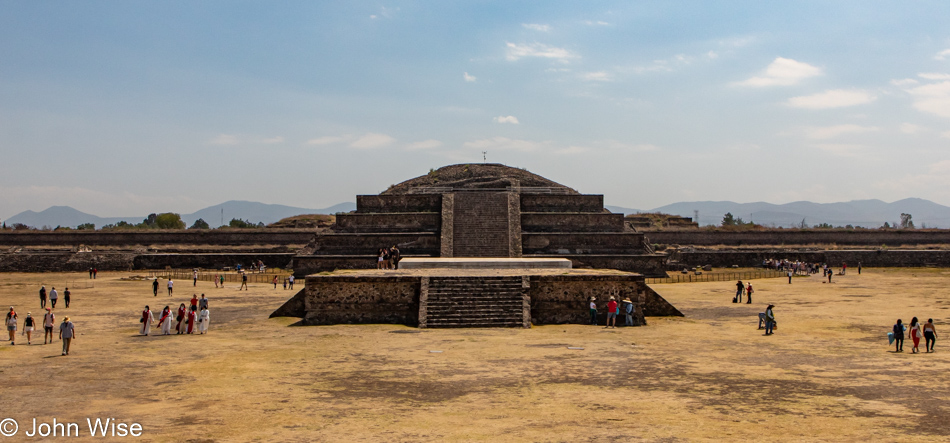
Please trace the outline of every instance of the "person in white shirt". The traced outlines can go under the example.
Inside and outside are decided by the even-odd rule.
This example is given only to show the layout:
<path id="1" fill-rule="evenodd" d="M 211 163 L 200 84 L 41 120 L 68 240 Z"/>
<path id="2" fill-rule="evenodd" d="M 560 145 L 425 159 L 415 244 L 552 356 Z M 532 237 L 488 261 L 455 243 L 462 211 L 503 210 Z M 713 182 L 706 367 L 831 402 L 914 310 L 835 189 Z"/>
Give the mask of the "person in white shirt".
<path id="1" fill-rule="evenodd" d="M 173 282 L 171 278 L 170 277 L 167 283 L 167 287 L 168 295 L 171 296 L 172 296 L 173 290 Z"/>
<path id="2" fill-rule="evenodd" d="M 55 322 L 55 317 L 50 308 L 46 308 L 46 313 L 44 316 L 44 344 L 47 344 L 46 338 L 47 334 L 49 337 L 49 343 L 53 343 L 53 330 Z"/>
<path id="3" fill-rule="evenodd" d="M 50 292 L 49 294 L 49 298 L 51 305 L 52 308 L 55 308 L 56 303 L 58 299 L 58 293 L 55 288 L 56 287 L 52 287 Z"/>
<path id="4" fill-rule="evenodd" d="M 209 311 L 206 307 L 200 311 L 198 318 L 198 325 L 199 333 L 203 334 L 207 332 L 210 319 L 210 315 Z"/>
<path id="5" fill-rule="evenodd" d="M 145 310 L 143 311 L 141 320 L 140 321 L 142 324 L 141 330 L 141 334 L 147 336 L 150 332 L 150 325 L 154 322 L 154 318 L 150 310 L 149 306 L 145 306 Z"/>

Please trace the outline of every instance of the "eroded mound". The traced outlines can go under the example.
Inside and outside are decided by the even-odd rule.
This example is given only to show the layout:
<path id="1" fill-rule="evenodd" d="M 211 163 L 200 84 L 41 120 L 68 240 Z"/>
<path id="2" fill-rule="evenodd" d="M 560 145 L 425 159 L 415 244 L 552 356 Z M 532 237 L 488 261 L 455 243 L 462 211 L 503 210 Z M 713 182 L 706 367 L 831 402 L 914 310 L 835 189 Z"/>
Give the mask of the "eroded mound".
<path id="1" fill-rule="evenodd" d="M 575 190 L 522 169 L 507 166 L 499 164 L 460 164 L 447 166 L 431 171 L 427 174 L 403 182 L 389 188 L 380 194 L 407 194 L 414 188 L 436 187 L 459 188 L 483 188 L 502 189 L 511 187 L 534 188 L 557 188 L 561 193 L 572 194 L 580 194 Z"/>

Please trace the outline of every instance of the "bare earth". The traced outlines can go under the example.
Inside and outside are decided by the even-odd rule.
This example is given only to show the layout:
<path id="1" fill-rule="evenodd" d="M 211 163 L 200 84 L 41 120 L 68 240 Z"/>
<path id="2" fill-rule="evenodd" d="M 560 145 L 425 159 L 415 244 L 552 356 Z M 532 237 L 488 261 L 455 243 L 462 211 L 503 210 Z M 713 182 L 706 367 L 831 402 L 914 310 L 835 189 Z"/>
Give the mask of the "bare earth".
<path id="1" fill-rule="evenodd" d="M 176 281 L 176 295 L 153 297 L 149 281 L 122 281 L 130 273 L 100 273 L 94 288 L 74 289 L 71 308 L 57 307 L 57 317 L 71 316 L 79 333 L 70 356 L 60 357 L 60 342 L 43 346 L 41 337 L 29 347 L 19 334 L 16 346 L 0 343 L 0 417 L 17 419 L 20 434 L 0 441 L 24 441 L 33 420 L 79 422 L 82 440 L 89 440 L 85 418 L 110 417 L 145 427 L 140 441 L 611 441 L 769 440 L 774 441 L 945 441 L 950 439 L 950 351 L 947 347 L 950 271 L 943 269 L 866 269 L 863 275 L 836 276 L 830 285 L 817 276 L 753 281 L 755 304 L 731 304 L 734 283 L 656 284 L 655 289 L 686 314 L 686 318 L 649 318 L 650 327 L 618 329 L 573 325 L 510 329 L 424 330 L 392 325 L 294 327 L 295 318 L 268 319 L 268 314 L 292 295 L 292 291 L 258 283 L 239 293 L 235 284 L 221 290 L 206 282 Z M 146 303 L 157 315 L 167 303 L 175 308 L 198 290 L 211 299 L 210 335 L 140 337 L 138 318 Z M 15 306 L 22 320 L 28 310 L 40 318 L 38 285 L 78 287 L 89 283 L 86 274 L 0 274 L 0 307 Z M 908 322 L 912 316 L 935 319 L 938 332 L 937 353 L 913 355 L 909 339 L 902 354 L 892 353 L 885 336 L 898 316 Z M 767 338 L 757 328 L 757 313 L 773 302 L 780 329 Z"/>

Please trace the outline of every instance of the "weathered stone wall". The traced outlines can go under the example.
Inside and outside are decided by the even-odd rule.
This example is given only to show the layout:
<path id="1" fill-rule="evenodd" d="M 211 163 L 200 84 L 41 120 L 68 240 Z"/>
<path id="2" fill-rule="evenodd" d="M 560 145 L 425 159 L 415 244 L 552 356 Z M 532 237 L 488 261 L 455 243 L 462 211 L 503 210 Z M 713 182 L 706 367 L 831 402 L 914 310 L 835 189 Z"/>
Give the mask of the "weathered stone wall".
<path id="1" fill-rule="evenodd" d="M 92 247 L 98 246 L 167 245 L 211 245 L 234 246 L 257 245 L 295 245 L 302 246 L 308 243 L 314 234 L 314 230 L 283 230 L 262 229 L 258 230 L 159 230 L 137 231 L 68 231 L 38 232 L 6 231 L 0 232 L 0 246 L 71 246 L 86 245 Z"/>
<path id="2" fill-rule="evenodd" d="M 203 254 L 184 253 L 180 254 L 145 254 L 135 255 L 132 264 L 134 269 L 162 269 L 166 267 L 177 268 L 194 268 L 219 269 L 226 266 L 233 267 L 238 263 L 246 266 L 259 260 L 263 262 L 266 267 L 279 268 L 287 268 L 291 263 L 295 254 L 291 253 L 211 253 Z"/>
<path id="3" fill-rule="evenodd" d="M 82 272 L 94 267 L 104 271 L 119 270 L 127 270 L 133 268 L 133 261 L 135 254 L 130 252 L 108 253 L 88 253 L 56 252 L 54 253 L 6 253 L 0 254 L 0 272 Z"/>
<path id="4" fill-rule="evenodd" d="M 522 229 L 520 206 L 520 195 L 516 193 L 507 193 L 507 210 L 508 238 L 509 242 L 508 247 L 508 257 L 516 258 L 523 256 L 522 239 Z"/>
<path id="5" fill-rule="evenodd" d="M 794 261 L 825 263 L 834 266 L 840 266 L 842 262 L 848 263 L 849 267 L 856 267 L 859 262 L 866 267 L 901 267 L 950 266 L 950 251 L 940 250 L 838 250 L 816 251 L 794 251 L 776 249 L 772 250 L 740 251 L 707 251 L 681 252 L 678 257 L 678 265 L 690 267 L 709 265 L 716 267 L 727 267 L 732 266 L 749 267 L 760 266 L 764 259 L 788 259 Z"/>
<path id="6" fill-rule="evenodd" d="M 313 255 L 376 255 L 379 248 L 397 245 L 404 255 L 436 256 L 440 253 L 439 237 L 437 233 L 338 233 L 334 234 L 317 234 Z"/>
<path id="7" fill-rule="evenodd" d="M 418 325 L 420 277 L 378 277 L 308 276 L 306 283 L 306 295 L 304 299 L 306 314 L 302 323 L 310 325 L 341 324 L 366 324 L 366 323 Z"/>
<path id="8" fill-rule="evenodd" d="M 643 231 L 651 244 L 673 245 L 713 246 L 717 245 L 732 246 L 755 245 L 808 245 L 819 244 L 826 245 L 833 244 L 838 245 L 878 247 L 884 245 L 893 247 L 904 245 L 950 244 L 950 230 L 795 230 L 791 229 L 762 231 L 726 231 L 699 229 L 692 230 Z"/>
<path id="9" fill-rule="evenodd" d="M 454 247 L 454 216 L 455 194 L 445 194 L 442 196 L 441 219 L 440 242 L 440 257 L 453 257 Z"/>
<path id="10" fill-rule="evenodd" d="M 634 302 L 636 309 L 635 324 L 646 325 L 643 310 L 646 294 L 642 276 L 531 276 L 531 286 L 528 292 L 531 302 L 531 313 L 532 323 L 536 325 L 551 324 L 589 324 L 589 297 L 597 297 L 599 323 L 606 324 L 606 306 L 609 296 L 614 296 L 619 302 L 627 297 Z M 621 316 L 620 325 L 624 324 Z"/>
<path id="11" fill-rule="evenodd" d="M 630 232 L 602 233 L 531 233 L 525 232 L 522 237 L 524 254 L 594 254 L 625 253 L 642 250 L 643 238 L 642 234 Z"/>
<path id="12" fill-rule="evenodd" d="M 401 212 L 440 212 L 442 206 L 440 194 L 388 194 L 386 195 L 356 195 L 357 213 L 378 213 Z"/>
<path id="13" fill-rule="evenodd" d="M 549 213 L 521 213 L 521 220 L 522 230 L 528 232 L 622 232 L 624 228 L 624 214 L 598 213 Z"/>
<path id="14" fill-rule="evenodd" d="M 409 232 L 439 232 L 441 217 L 439 213 L 350 213 L 337 215 L 334 230 L 339 232 L 358 233 Z"/>
<path id="15" fill-rule="evenodd" d="M 662 255 L 599 254 L 567 254 L 559 256 L 571 260 L 573 268 L 584 269 L 614 269 L 622 271 L 639 273 L 649 277 L 662 277 L 666 275 L 666 257 Z"/>
<path id="16" fill-rule="evenodd" d="M 538 194 L 521 194 L 521 212 L 603 212 L 603 195 L 560 195 Z"/>

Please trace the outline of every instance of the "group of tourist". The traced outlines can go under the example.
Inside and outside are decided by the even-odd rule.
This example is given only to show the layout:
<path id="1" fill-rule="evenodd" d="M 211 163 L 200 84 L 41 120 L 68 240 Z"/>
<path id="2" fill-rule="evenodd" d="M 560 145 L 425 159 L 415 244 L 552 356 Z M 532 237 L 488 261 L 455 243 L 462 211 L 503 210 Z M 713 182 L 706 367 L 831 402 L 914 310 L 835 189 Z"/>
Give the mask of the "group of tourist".
<path id="1" fill-rule="evenodd" d="M 96 279 L 98 271 L 98 269 L 96 268 L 89 268 L 88 271 L 90 280 L 91 279 Z"/>
<path id="2" fill-rule="evenodd" d="M 283 290 L 289 289 L 293 290 L 294 283 L 295 279 L 292 274 L 288 277 L 284 278 L 283 283 Z M 273 281 L 272 281 L 275 290 L 278 284 L 278 277 L 274 275 Z"/>
<path id="3" fill-rule="evenodd" d="M 67 315 L 59 327 L 59 337 L 63 342 L 63 346 L 62 355 L 68 355 L 72 339 L 75 337 L 75 327 Z M 53 332 L 55 325 L 55 316 L 52 311 L 52 308 L 45 308 L 46 312 L 43 319 L 44 337 L 44 345 L 48 343 L 53 343 Z M 12 305 L 5 319 L 11 345 L 15 345 L 16 332 L 18 331 L 18 315 Z M 37 321 L 28 311 L 23 321 L 23 330 L 20 335 L 26 335 L 28 342 L 31 346 L 32 334 L 37 327 Z"/>
<path id="4" fill-rule="evenodd" d="M 913 343 L 912 353 L 919 353 L 919 343 L 922 336 L 925 340 L 925 349 L 927 353 L 934 352 L 934 346 L 936 338 L 936 331 L 933 323 L 933 319 L 928 319 L 927 323 L 922 326 L 919 322 L 917 317 L 913 317 L 910 324 L 909 333 Z M 903 345 L 905 334 L 908 330 L 907 326 L 903 324 L 901 319 L 898 319 L 896 323 L 893 327 L 893 331 L 888 334 L 889 342 L 895 343 L 895 352 L 903 352 Z"/>
<path id="5" fill-rule="evenodd" d="M 744 293 L 747 294 L 747 300 L 746 304 L 752 304 L 752 295 L 754 290 L 750 281 L 746 287 L 740 279 L 736 284 L 737 290 L 735 295 L 732 301 L 734 303 L 742 303 L 742 298 Z"/>
<path id="6" fill-rule="evenodd" d="M 172 323 L 175 322 L 176 335 L 187 334 L 192 334 L 197 330 L 199 334 L 207 333 L 210 320 L 210 314 L 208 306 L 208 300 L 204 293 L 199 300 L 195 294 L 191 300 L 190 307 L 186 307 L 185 303 L 181 303 L 178 309 L 177 314 L 173 316 L 169 306 L 165 306 L 158 320 L 158 324 L 161 329 L 161 335 L 171 335 Z M 151 326 L 156 320 L 147 304 L 139 321 L 142 323 L 140 333 L 146 336 L 150 334 Z"/>
<path id="7" fill-rule="evenodd" d="M 807 275 L 816 274 L 822 270 L 823 276 L 827 276 L 833 273 L 833 268 L 826 263 L 813 263 L 798 261 L 791 261 L 787 259 L 777 260 L 779 259 L 765 259 L 762 264 L 763 268 L 790 273 L 790 275 Z M 841 267 L 840 275 L 846 275 L 848 266 L 846 262 L 842 262 Z M 857 268 L 858 274 L 861 274 L 862 268 L 862 263 L 858 261 Z"/>
<path id="8" fill-rule="evenodd" d="M 58 293 L 53 286 L 47 295 L 46 285 L 41 285 L 39 293 L 41 309 L 45 309 L 47 304 L 47 298 L 52 308 L 55 308 L 59 297 Z M 67 286 L 64 290 L 63 297 L 64 303 L 66 308 L 69 308 L 71 299 L 71 292 Z"/>
<path id="9" fill-rule="evenodd" d="M 635 307 L 632 301 L 628 299 L 621 300 L 622 306 L 616 301 L 615 296 L 610 296 L 606 305 L 607 311 L 607 318 L 605 328 L 616 328 L 616 320 L 622 311 L 625 315 L 625 326 L 634 326 L 634 321 L 633 317 L 635 313 Z M 590 297 L 589 303 L 590 325 L 598 325 L 597 300 L 595 297 Z"/>
<path id="10" fill-rule="evenodd" d="M 398 264 L 401 258 L 400 251 L 395 244 L 391 248 L 381 248 L 378 250 L 377 265 L 377 269 L 398 269 Z"/>

